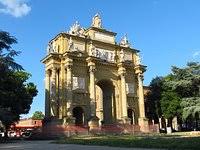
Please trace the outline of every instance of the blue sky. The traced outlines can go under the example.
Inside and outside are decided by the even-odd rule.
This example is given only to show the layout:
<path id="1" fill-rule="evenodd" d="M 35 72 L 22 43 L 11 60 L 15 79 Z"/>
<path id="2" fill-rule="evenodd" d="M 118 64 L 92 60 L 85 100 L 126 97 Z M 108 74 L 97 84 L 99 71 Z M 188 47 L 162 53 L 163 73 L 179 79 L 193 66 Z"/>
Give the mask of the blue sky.
<path id="1" fill-rule="evenodd" d="M 24 66 L 26 71 L 30 72 L 32 76 L 30 80 L 36 84 L 39 91 L 38 96 L 35 98 L 30 111 L 29 116 L 35 111 L 38 110 L 44 111 L 44 65 L 39 61 L 46 55 L 46 48 L 48 41 L 61 31 L 67 31 L 72 24 L 78 19 L 82 27 L 90 27 L 92 17 L 98 12 L 100 13 L 104 28 L 117 32 L 117 42 L 125 34 L 127 34 L 129 40 L 134 48 L 141 50 L 142 62 L 148 67 L 144 77 L 144 84 L 148 85 L 152 78 L 168 74 L 172 65 L 183 67 L 189 61 L 200 61 L 200 1 L 198 0 L 114 0 L 0 0 L 0 30 L 7 31 L 18 39 L 18 44 L 14 45 L 15 49 L 22 51 L 22 54 L 16 58 L 17 62 Z"/>

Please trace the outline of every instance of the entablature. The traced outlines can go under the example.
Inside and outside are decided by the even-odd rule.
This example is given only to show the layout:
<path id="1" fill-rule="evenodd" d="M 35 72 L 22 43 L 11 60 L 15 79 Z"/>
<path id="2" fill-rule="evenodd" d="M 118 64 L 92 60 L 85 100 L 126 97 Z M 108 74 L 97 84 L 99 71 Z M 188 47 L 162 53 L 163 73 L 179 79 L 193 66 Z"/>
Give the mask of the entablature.
<path id="1" fill-rule="evenodd" d="M 141 65 L 142 66 L 140 61 L 139 50 L 132 48 L 128 40 L 127 35 L 124 36 L 118 44 L 115 40 L 115 36 L 117 35 L 115 32 L 109 31 L 103 28 L 100 16 L 98 14 L 93 17 L 92 25 L 88 29 L 82 28 L 78 22 L 72 25 L 69 32 L 62 32 L 57 35 L 49 42 L 47 50 L 47 56 L 43 59 L 41 61 L 46 64 L 51 59 L 63 61 L 67 57 L 78 60 L 86 60 L 87 57 L 94 57 L 97 63 L 103 65 L 115 66 L 119 63 L 124 63 L 127 68 L 134 68 L 134 66 L 137 71 L 139 69 L 135 66 Z M 145 71 L 145 67 L 140 67 L 142 71 Z"/>

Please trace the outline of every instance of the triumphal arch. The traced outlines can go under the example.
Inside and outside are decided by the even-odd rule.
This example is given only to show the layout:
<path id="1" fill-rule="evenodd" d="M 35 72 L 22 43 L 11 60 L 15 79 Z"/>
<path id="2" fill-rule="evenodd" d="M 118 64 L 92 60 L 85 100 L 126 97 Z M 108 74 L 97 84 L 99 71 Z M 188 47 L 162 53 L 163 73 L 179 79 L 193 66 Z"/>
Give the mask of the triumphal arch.
<path id="1" fill-rule="evenodd" d="M 48 43 L 47 54 L 45 58 L 41 61 L 45 64 L 45 114 L 46 118 L 56 118 L 62 120 L 64 124 L 87 125 L 91 127 L 99 127 L 106 124 L 139 124 L 141 131 L 146 131 L 145 127 L 147 123 L 145 113 L 143 87 L 143 74 L 146 67 L 140 63 L 139 51 L 131 46 L 126 35 L 122 38 L 120 42 L 116 42 L 116 33 L 106 30 L 102 25 L 102 20 L 98 14 L 93 17 L 91 26 L 88 28 L 84 28 L 77 22 L 71 26 L 68 32 L 61 32 Z"/>

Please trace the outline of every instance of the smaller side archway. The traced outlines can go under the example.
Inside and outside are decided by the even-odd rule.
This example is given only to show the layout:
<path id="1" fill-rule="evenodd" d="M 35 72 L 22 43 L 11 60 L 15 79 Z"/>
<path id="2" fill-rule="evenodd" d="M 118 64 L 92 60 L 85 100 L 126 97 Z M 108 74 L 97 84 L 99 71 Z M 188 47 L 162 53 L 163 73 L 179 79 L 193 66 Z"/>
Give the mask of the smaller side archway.
<path id="1" fill-rule="evenodd" d="M 134 110 L 130 108 L 127 110 L 128 112 L 127 111 L 128 115 L 129 120 L 130 118 L 130 122 L 133 126 L 135 123 L 135 117 Z"/>
<path id="2" fill-rule="evenodd" d="M 83 125 L 84 123 L 84 112 L 82 108 L 83 107 L 81 107 L 77 106 L 79 107 L 74 107 L 73 110 L 73 116 L 75 119 L 75 125 Z"/>

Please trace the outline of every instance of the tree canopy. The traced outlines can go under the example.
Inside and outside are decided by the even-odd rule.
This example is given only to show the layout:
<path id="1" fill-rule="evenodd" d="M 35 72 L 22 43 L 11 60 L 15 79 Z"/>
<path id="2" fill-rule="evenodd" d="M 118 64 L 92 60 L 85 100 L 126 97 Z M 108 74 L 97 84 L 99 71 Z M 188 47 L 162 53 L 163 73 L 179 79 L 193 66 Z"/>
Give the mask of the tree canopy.
<path id="1" fill-rule="evenodd" d="M 23 67 L 14 61 L 14 57 L 19 55 L 22 52 L 14 50 L 11 45 L 17 43 L 17 39 L 9 34 L 8 32 L 2 31 L 0 29 L 0 67 L 6 66 L 10 68 L 8 69 L 19 70 L 23 70 Z"/>
<path id="2" fill-rule="evenodd" d="M 39 120 L 45 119 L 44 118 L 44 116 L 43 112 L 39 111 L 35 111 L 32 117 L 32 119 Z"/>
<path id="3" fill-rule="evenodd" d="M 171 80 L 168 80 L 168 82 L 166 82 L 166 86 L 170 88 L 181 96 L 181 100 L 180 104 L 183 109 L 183 113 L 182 117 L 184 120 L 188 118 L 190 116 L 195 117 L 195 114 L 198 113 L 199 115 L 200 111 L 200 64 L 197 62 L 189 62 L 185 68 L 180 68 L 173 66 L 172 69 Z"/>
<path id="4" fill-rule="evenodd" d="M 163 77 L 156 77 L 154 78 L 153 78 L 149 86 L 150 91 L 147 95 L 147 104 L 149 108 L 149 111 L 147 115 L 148 115 L 148 118 L 153 119 L 157 121 L 158 121 L 158 118 L 162 115 L 161 110 L 160 103 L 162 91 L 163 91 L 162 87 L 163 83 Z"/>
<path id="5" fill-rule="evenodd" d="M 177 66 L 172 66 L 171 73 L 167 75 L 164 77 L 154 78 L 150 84 L 150 88 L 151 92 L 149 93 L 147 97 L 147 101 L 152 101 L 151 103 L 159 104 L 160 103 L 161 114 L 166 118 L 171 118 L 175 116 L 179 116 L 184 120 L 185 120 L 189 117 L 194 117 L 198 114 L 199 116 L 200 112 L 200 66 L 199 62 L 189 62 L 186 67 L 182 68 L 176 67 Z M 157 109 L 152 109 L 152 113 L 156 114 L 157 112 L 156 111 L 160 108 L 155 108 Z"/>
<path id="6" fill-rule="evenodd" d="M 36 84 L 35 86 L 32 82 L 27 82 L 31 75 L 23 70 L 22 66 L 15 62 L 14 60 L 14 56 L 17 56 L 20 52 L 13 50 L 11 45 L 17 43 L 17 42 L 16 38 L 12 37 L 8 32 L 0 31 L 0 119 L 4 126 L 7 128 L 14 122 L 19 120 L 20 116 L 20 114 L 26 114 L 29 112 L 33 99 L 37 94 Z"/>
<path id="7" fill-rule="evenodd" d="M 161 108 L 163 115 L 166 119 L 171 119 L 175 116 L 180 116 L 182 109 L 181 111 L 180 102 L 180 98 L 178 94 L 174 92 L 168 91 L 166 91 L 162 93 L 161 100 Z"/>

